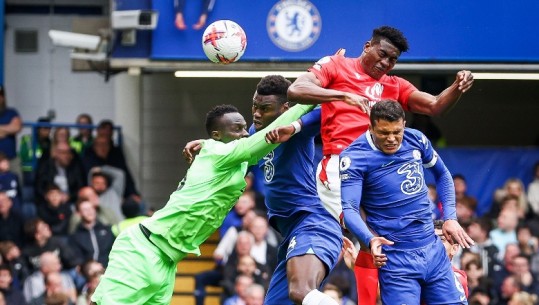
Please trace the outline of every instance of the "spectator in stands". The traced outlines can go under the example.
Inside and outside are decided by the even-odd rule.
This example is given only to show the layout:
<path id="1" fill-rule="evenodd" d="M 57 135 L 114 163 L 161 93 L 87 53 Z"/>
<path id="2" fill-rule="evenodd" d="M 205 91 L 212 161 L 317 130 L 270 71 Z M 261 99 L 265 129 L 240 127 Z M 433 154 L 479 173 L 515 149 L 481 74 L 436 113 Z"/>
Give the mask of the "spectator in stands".
<path id="1" fill-rule="evenodd" d="M 521 291 L 521 286 L 519 281 L 517 277 L 513 275 L 510 275 L 504 279 L 499 292 L 499 299 L 497 304 L 500 305 L 507 305 L 509 301 L 515 293 L 517 293 Z"/>
<path id="2" fill-rule="evenodd" d="M 533 274 L 530 269 L 530 262 L 528 257 L 522 254 L 519 254 L 513 258 L 513 274 L 518 280 L 521 286 L 521 290 L 530 293 L 534 294 L 539 295 L 539 281 L 536 275 Z"/>
<path id="3" fill-rule="evenodd" d="M 533 168 L 533 178 L 532 182 L 528 185 L 527 194 L 529 204 L 533 215 L 530 215 L 535 219 L 539 219 L 539 162 L 536 162 Z"/>
<path id="4" fill-rule="evenodd" d="M 477 206 L 477 199 L 474 197 L 467 194 L 467 183 L 465 177 L 461 174 L 457 174 L 453 175 L 453 180 L 455 187 L 455 198 L 457 202 L 463 199 L 465 199 L 468 201 L 467 205 L 469 205 L 475 212 L 475 210 Z"/>
<path id="5" fill-rule="evenodd" d="M 22 217 L 18 211 L 13 208 L 13 204 L 12 199 L 8 196 L 6 192 L 0 191 L 0 241 L 12 241 L 16 243 L 20 248 L 24 243 L 24 231 L 23 229 L 24 225 Z"/>
<path id="6" fill-rule="evenodd" d="M 61 291 L 57 292 L 53 292 L 45 297 L 45 305 L 71 305 L 73 304 L 70 300 L 68 295 L 65 293 Z"/>
<path id="7" fill-rule="evenodd" d="M 45 202 L 37 206 L 37 213 L 38 217 L 48 224 L 51 230 L 53 235 L 65 239 L 68 235 L 69 222 L 72 212 L 71 206 L 66 202 L 67 196 L 66 194 L 62 192 L 58 186 L 54 184 L 50 184 L 46 189 L 44 196 Z"/>
<path id="8" fill-rule="evenodd" d="M 246 191 L 241 195 L 231 211 L 227 215 L 223 221 L 223 223 L 219 229 L 219 234 L 221 238 L 222 238 L 230 227 L 240 228 L 241 230 L 242 224 L 242 219 L 244 215 L 255 207 L 255 202 L 254 193 L 251 191 Z"/>
<path id="9" fill-rule="evenodd" d="M 467 226 L 466 230 L 469 236 L 475 241 L 474 245 L 469 248 L 471 252 L 479 254 L 481 263 L 484 268 L 485 275 L 492 275 L 496 266 L 500 264 L 499 258 L 499 250 L 492 242 L 490 238 L 490 232 L 492 228 L 491 219 L 485 217 L 475 219 Z"/>
<path id="10" fill-rule="evenodd" d="M 4 86 L 0 85 L 0 152 L 3 152 L 9 160 L 11 164 L 11 168 L 19 175 L 20 161 L 17 157 L 16 148 L 17 150 L 16 141 L 16 136 L 22 129 L 22 121 L 16 109 L 7 107 L 7 103 L 6 99 Z"/>
<path id="11" fill-rule="evenodd" d="M 77 193 L 82 187 L 87 185 L 86 176 L 83 165 L 79 159 L 75 157 L 72 150 L 67 142 L 59 142 L 52 147 L 52 154 L 50 159 L 41 163 L 38 169 L 36 178 L 35 187 L 36 197 L 38 204 L 43 203 L 46 189 L 51 184 L 56 184 L 68 197 L 67 202 L 74 203 L 77 199 Z"/>
<path id="12" fill-rule="evenodd" d="M 467 282 L 469 293 L 470 293 L 480 286 L 480 282 L 482 281 L 484 277 L 484 273 L 481 261 L 479 259 L 475 259 L 470 261 L 464 266 L 463 265 L 463 270 L 465 271 L 467 278 Z"/>
<path id="13" fill-rule="evenodd" d="M 264 300 L 265 292 L 265 290 L 263 286 L 255 283 L 250 286 L 246 289 L 246 305 L 262 305 Z"/>
<path id="14" fill-rule="evenodd" d="M 53 146 L 58 143 L 69 143 L 70 135 L 70 133 L 69 128 L 65 127 L 55 127 L 53 131 L 52 140 L 52 144 Z"/>
<path id="15" fill-rule="evenodd" d="M 40 259 L 41 255 L 45 252 L 52 252 L 58 255 L 64 268 L 71 269 L 81 264 L 82 260 L 74 254 L 70 247 L 69 247 L 59 239 L 57 237 L 53 236 L 49 226 L 43 220 L 36 218 L 25 223 L 24 230 L 29 242 L 22 248 L 23 255 L 26 259 L 29 267 L 31 271 L 39 270 L 41 264 Z"/>
<path id="16" fill-rule="evenodd" d="M 469 198 L 463 198 L 458 201 L 456 201 L 456 213 L 458 221 L 465 226 L 469 224 L 472 220 L 475 214 L 475 208 Z"/>
<path id="17" fill-rule="evenodd" d="M 503 257 L 506 245 L 513 243 L 517 244 L 517 238 L 516 231 L 518 223 L 518 212 L 515 207 L 510 204 L 512 201 L 516 203 L 516 199 L 509 197 L 503 206 L 497 218 L 497 228 L 493 229 L 490 233 L 490 238 L 495 246 L 499 249 L 498 259 L 501 259 Z"/>
<path id="18" fill-rule="evenodd" d="M 82 127 L 78 129 L 78 134 L 70 138 L 70 146 L 80 155 L 89 147 L 91 147 L 93 139 L 92 130 L 91 128 L 86 128 Z M 76 120 L 76 124 L 81 125 L 86 125 L 91 126 L 93 123 L 92 117 L 89 114 L 83 113 L 77 116 Z"/>
<path id="19" fill-rule="evenodd" d="M 122 171 L 105 166 L 106 167 L 95 167 L 90 171 L 89 186 L 91 186 L 99 196 L 100 205 L 106 207 L 115 212 L 116 218 L 121 221 L 125 218 L 122 212 L 122 191 L 124 188 L 124 184 L 125 180 Z M 139 206 L 139 210 L 137 213 L 141 212 Z M 110 175 L 115 175 L 114 178 Z"/>
<path id="20" fill-rule="evenodd" d="M 23 283 L 25 279 L 30 275 L 30 271 L 26 262 L 22 256 L 20 248 L 16 244 L 11 241 L 0 242 L 0 254 L 4 264 L 10 268 L 11 272 L 13 286 L 18 289 L 22 289 Z"/>
<path id="21" fill-rule="evenodd" d="M 97 273 L 90 275 L 87 279 L 87 283 L 84 288 L 83 290 L 78 297 L 76 305 L 89 305 L 93 304 L 91 301 L 91 297 L 99 283 L 102 273 Z"/>
<path id="22" fill-rule="evenodd" d="M 248 287 L 254 283 L 254 281 L 252 277 L 243 274 L 237 276 L 235 280 L 235 284 L 234 288 L 235 294 L 225 300 L 223 305 L 246 305 L 246 291 Z"/>
<path id="23" fill-rule="evenodd" d="M 56 289 L 60 289 L 68 293 L 70 297 L 74 302 L 76 298 L 76 292 L 73 280 L 69 274 L 61 271 L 62 267 L 60 260 L 54 252 L 43 252 L 40 259 L 41 264 L 39 270 L 29 276 L 24 283 L 23 293 L 27 302 L 31 304 L 44 304 L 42 303 L 36 303 L 36 299 L 40 298 L 44 299 L 46 295 L 48 295 Z"/>
<path id="24" fill-rule="evenodd" d="M 223 295 L 225 299 L 233 295 L 234 295 L 234 286 L 235 280 L 240 274 L 246 275 L 253 278 L 254 282 L 263 286 L 264 287 L 268 287 L 270 278 L 267 275 L 268 271 L 266 267 L 256 262 L 254 258 L 250 255 L 244 255 L 239 257 L 235 270 L 228 274 L 228 270 L 225 271 L 224 278 L 220 285 L 223 287 Z"/>
<path id="25" fill-rule="evenodd" d="M 115 236 L 118 236 L 120 232 L 124 230 L 133 225 L 137 224 L 141 222 L 149 216 L 144 215 L 140 215 L 140 209 L 139 204 L 131 200 L 129 200 L 123 203 L 121 208 L 124 219 L 116 225 L 112 226 L 112 231 Z"/>
<path id="26" fill-rule="evenodd" d="M 511 196 L 516 198 L 518 211 L 518 215 L 520 219 L 524 219 L 527 214 L 529 210 L 529 206 L 527 200 L 527 196 L 525 192 L 524 184 L 520 179 L 516 178 L 509 178 L 505 183 L 502 189 L 498 189 L 495 191 L 494 198 L 495 201 L 489 213 L 494 219 L 498 214 L 505 202 L 506 197 Z"/>
<path id="27" fill-rule="evenodd" d="M 125 175 L 125 187 L 122 196 L 125 200 L 130 197 L 137 199 L 137 202 L 140 202 L 140 196 L 136 188 L 134 181 L 123 154 L 120 149 L 115 149 L 112 145 L 112 140 L 102 135 L 97 135 L 93 142 L 92 149 L 87 150 L 83 157 L 83 162 L 87 175 L 92 168 L 106 165 L 117 168 L 123 171 Z"/>
<path id="28" fill-rule="evenodd" d="M 97 218 L 102 224 L 107 225 L 113 226 L 119 223 L 118 219 L 116 217 L 114 212 L 106 207 L 102 207 L 98 196 L 94 189 L 88 186 L 81 188 L 78 193 L 78 198 L 77 202 L 82 201 L 90 201 L 94 206 L 97 212 Z M 74 233 L 81 220 L 79 213 L 73 213 L 70 221 L 69 232 Z"/>
<path id="29" fill-rule="evenodd" d="M 538 300 L 538 296 L 535 294 L 531 294 L 527 292 L 522 291 L 513 294 L 509 302 L 508 301 L 508 305 L 536 305 Z"/>
<path id="30" fill-rule="evenodd" d="M 205 296 L 205 286 L 219 286 L 224 277 L 224 270 L 230 256 L 234 253 L 232 266 L 237 265 L 237 255 L 245 255 L 249 254 L 254 243 L 254 238 L 251 233 L 242 230 L 242 229 L 246 230 L 250 221 L 256 217 L 255 211 L 250 210 L 242 217 L 242 228 L 237 228 L 233 226 L 229 228 L 224 236 L 220 240 L 216 249 L 214 250 L 213 257 L 215 261 L 215 265 L 214 269 L 201 272 L 195 275 L 195 295 L 196 305 L 203 305 Z M 232 269 L 235 267 L 227 267 Z M 243 236 L 240 239 L 239 235 Z"/>
<path id="31" fill-rule="evenodd" d="M 13 285 L 13 278 L 12 274 L 11 269 L 8 265 L 2 264 L 0 266 L 0 292 L 3 293 L 6 303 L 10 305 L 25 305 L 26 303 L 21 290 Z"/>
<path id="32" fill-rule="evenodd" d="M 278 251 L 276 246 L 271 245 L 271 243 L 267 240 L 268 232 L 269 232 L 268 221 L 265 217 L 260 216 L 256 216 L 251 222 L 248 227 L 248 231 L 252 233 L 255 239 L 255 242 L 251 250 L 251 255 L 256 261 L 258 263 L 267 267 L 268 274 L 263 276 L 271 277 L 276 267 L 277 261 L 277 255 Z"/>
<path id="33" fill-rule="evenodd" d="M 105 267 L 108 265 L 108 256 L 115 238 L 109 225 L 104 225 L 97 220 L 97 214 L 94 205 L 89 201 L 79 201 L 77 204 L 77 212 L 81 218 L 81 222 L 74 233 L 69 237 L 69 244 L 84 261 L 91 259 L 97 260 L 100 263 Z"/>
<path id="34" fill-rule="evenodd" d="M 11 169 L 9 160 L 5 154 L 0 151 L 0 192 L 6 192 L 7 196 L 11 198 L 13 205 L 14 209 L 18 211 L 18 212 L 22 212 L 22 204 L 21 191 L 20 187 L 19 178 Z"/>
<path id="35" fill-rule="evenodd" d="M 25 185 L 34 185 L 34 172 L 38 167 L 39 161 L 48 159 L 50 154 L 51 141 L 50 137 L 51 127 L 38 127 L 35 134 L 29 134 L 22 136 L 19 151 L 22 169 L 23 179 Z M 36 121 L 39 123 L 49 123 L 52 121 L 47 117 L 41 117 Z M 35 149 L 33 146 L 33 136 L 37 136 Z M 35 155 L 36 160 L 33 159 Z"/>
<path id="36" fill-rule="evenodd" d="M 493 280 L 494 290 L 499 291 L 504 279 L 514 273 L 515 266 L 514 265 L 514 258 L 519 255 L 520 255 L 520 251 L 518 246 L 515 242 L 515 244 L 508 244 L 505 249 L 505 252 L 503 258 L 502 265 L 498 268 L 495 269 L 493 274 L 489 275 Z"/>
<path id="37" fill-rule="evenodd" d="M 539 254 L 538 253 L 539 246 L 538 242 L 538 238 L 532 235 L 531 231 L 526 222 L 521 222 L 517 227 L 517 238 L 519 247 L 522 254 L 525 255 L 531 259 Z"/>
<path id="38" fill-rule="evenodd" d="M 343 300 L 343 293 L 337 286 L 330 283 L 326 283 L 328 284 L 325 284 L 322 290 L 322 292 L 328 295 L 336 301 L 341 305 L 354 305 L 355 303 L 351 300 L 349 299 Z"/>

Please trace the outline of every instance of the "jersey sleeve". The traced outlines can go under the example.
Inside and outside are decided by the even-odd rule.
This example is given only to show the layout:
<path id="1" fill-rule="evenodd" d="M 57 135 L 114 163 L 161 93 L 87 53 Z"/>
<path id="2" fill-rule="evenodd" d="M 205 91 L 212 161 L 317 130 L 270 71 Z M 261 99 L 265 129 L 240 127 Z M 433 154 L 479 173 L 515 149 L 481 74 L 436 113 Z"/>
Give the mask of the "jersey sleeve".
<path id="1" fill-rule="evenodd" d="M 301 133 L 314 136 L 320 133 L 321 123 L 321 109 L 318 105 L 315 109 L 304 115 L 300 118 L 302 125 Z"/>
<path id="2" fill-rule="evenodd" d="M 223 145 L 224 146 L 220 151 L 215 153 L 222 156 L 216 160 L 215 166 L 219 168 L 227 168 L 243 162 L 247 162 L 251 165 L 255 164 L 263 157 L 278 146 L 278 144 L 268 144 L 265 140 L 266 133 L 277 127 L 287 125 L 298 119 L 307 112 L 312 110 L 317 105 L 302 105 L 298 104 L 282 114 L 273 122 L 265 128 L 247 138 L 243 138 Z"/>
<path id="3" fill-rule="evenodd" d="M 436 184 L 438 195 L 442 204 L 444 220 L 452 219 L 456 219 L 455 194 L 454 185 L 451 174 L 432 146 L 431 142 L 427 138 L 424 134 L 414 129 L 413 133 L 416 138 L 418 145 L 421 149 L 421 151 L 423 166 L 433 174 Z"/>
<path id="4" fill-rule="evenodd" d="M 371 240 L 374 236 L 369 229 L 360 215 L 360 205 L 364 178 L 364 174 L 366 171 L 366 165 L 363 161 L 367 158 L 359 153 L 349 151 L 355 147 L 351 146 L 340 155 L 339 166 L 341 185 L 341 201 L 343 210 L 345 227 L 350 231 L 365 244 L 369 245 Z"/>
<path id="5" fill-rule="evenodd" d="M 399 95 L 398 102 L 400 103 L 404 110 L 409 111 L 408 100 L 411 93 L 418 90 L 413 84 L 403 78 L 397 77 L 397 78 L 399 85 Z"/>
<path id="6" fill-rule="evenodd" d="M 326 88 L 336 76 L 338 72 L 336 62 L 340 58 L 344 58 L 341 56 L 325 56 L 317 61 L 313 66 L 308 69 L 308 71 L 313 73 L 321 83 L 322 88 Z"/>

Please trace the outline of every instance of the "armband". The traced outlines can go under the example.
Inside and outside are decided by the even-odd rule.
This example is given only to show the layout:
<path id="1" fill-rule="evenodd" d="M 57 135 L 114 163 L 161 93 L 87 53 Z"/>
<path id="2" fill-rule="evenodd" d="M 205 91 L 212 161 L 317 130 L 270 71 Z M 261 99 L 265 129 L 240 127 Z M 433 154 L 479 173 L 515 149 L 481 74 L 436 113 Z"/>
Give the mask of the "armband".
<path id="1" fill-rule="evenodd" d="M 301 124 L 297 121 L 292 122 L 291 124 L 294 128 L 294 133 L 292 134 L 296 134 L 300 132 L 302 127 L 301 128 Z"/>

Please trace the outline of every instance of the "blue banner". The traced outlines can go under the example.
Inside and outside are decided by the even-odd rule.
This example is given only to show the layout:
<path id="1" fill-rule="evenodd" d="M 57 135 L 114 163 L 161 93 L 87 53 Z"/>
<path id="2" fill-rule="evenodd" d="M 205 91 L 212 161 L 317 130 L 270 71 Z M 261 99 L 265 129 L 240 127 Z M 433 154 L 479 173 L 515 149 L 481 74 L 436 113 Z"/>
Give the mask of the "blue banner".
<path id="1" fill-rule="evenodd" d="M 326 55 L 334 53 L 340 47 L 346 48 L 348 56 L 357 56 L 361 53 L 363 45 L 371 36 L 372 30 L 381 25 L 389 25 L 399 28 L 409 40 L 410 50 L 401 56 L 400 62 L 539 62 L 539 40 L 530 38 L 539 36 L 535 15 L 539 10 L 539 1 L 532 0 L 504 1 L 479 0 L 458 2 L 446 0 L 432 1 L 418 0 L 396 1 L 385 0 L 375 1 L 342 0 L 338 1 L 316 0 L 307 1 L 295 0 L 270 1 L 266 0 L 216 0 L 213 9 L 209 14 L 207 24 L 220 19 L 230 19 L 241 25 L 247 35 L 247 48 L 242 61 L 314 61 Z M 175 15 L 173 0 L 152 1 L 152 7 L 159 12 L 158 25 L 151 38 L 151 58 L 166 60 L 206 60 L 201 45 L 203 29 L 195 31 L 192 27 L 198 20 L 204 1 L 186 1 L 184 13 L 187 29 L 179 30 L 174 26 Z M 129 57 L 129 52 L 122 52 L 121 57 Z"/>

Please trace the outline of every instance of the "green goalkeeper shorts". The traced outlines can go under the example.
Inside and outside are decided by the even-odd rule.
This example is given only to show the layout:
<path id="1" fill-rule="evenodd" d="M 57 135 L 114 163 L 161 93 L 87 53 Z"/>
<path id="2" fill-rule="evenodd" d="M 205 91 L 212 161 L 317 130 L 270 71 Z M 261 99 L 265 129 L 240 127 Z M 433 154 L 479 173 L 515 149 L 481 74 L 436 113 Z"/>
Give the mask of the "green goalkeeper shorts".
<path id="1" fill-rule="evenodd" d="M 115 241 L 109 256 L 109 262 L 104 275 L 101 278 L 98 286 L 91 299 L 98 305 L 112 305 L 127 304 L 131 305 L 142 304 L 170 304 L 174 287 L 177 264 L 146 238 L 138 225 L 133 225 L 122 232 Z"/>

